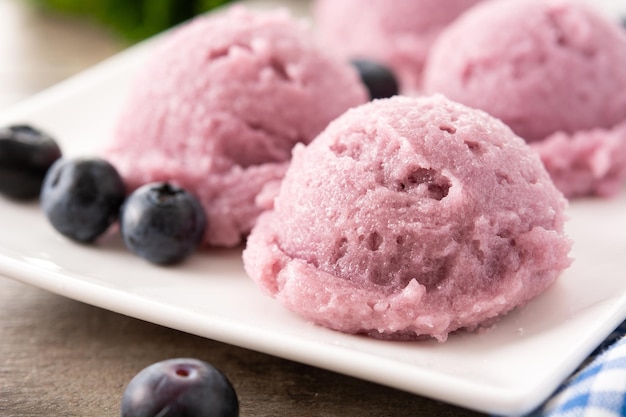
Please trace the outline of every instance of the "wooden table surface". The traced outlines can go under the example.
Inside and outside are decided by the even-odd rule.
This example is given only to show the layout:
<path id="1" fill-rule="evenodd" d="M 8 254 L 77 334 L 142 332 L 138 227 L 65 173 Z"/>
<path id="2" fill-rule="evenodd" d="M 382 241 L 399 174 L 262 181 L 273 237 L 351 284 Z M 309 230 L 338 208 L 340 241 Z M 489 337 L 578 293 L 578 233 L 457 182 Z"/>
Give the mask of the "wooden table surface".
<path id="1" fill-rule="evenodd" d="M 238 392 L 242 416 L 459 416 L 480 416 L 474 412 L 363 381 L 169 329 L 117 314 L 35 288 L 0 276 L 0 416 L 91 417 L 118 416 L 122 392 L 133 375 L 151 363 L 170 357 L 195 357 L 214 363 L 228 375 Z M 94 64 L 125 47 L 105 31 L 71 19 L 46 15 L 29 7 L 24 0 L 0 0 L 0 110 Z"/>

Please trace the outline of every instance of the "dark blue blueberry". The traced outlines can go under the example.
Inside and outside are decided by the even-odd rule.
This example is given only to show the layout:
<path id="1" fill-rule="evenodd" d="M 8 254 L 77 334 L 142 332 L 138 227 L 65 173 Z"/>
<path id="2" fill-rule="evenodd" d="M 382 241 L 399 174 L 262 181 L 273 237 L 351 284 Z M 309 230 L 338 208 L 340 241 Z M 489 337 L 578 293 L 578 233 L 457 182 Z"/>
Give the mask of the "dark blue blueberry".
<path id="1" fill-rule="evenodd" d="M 237 417 L 239 413 L 239 407 L 237 395 L 232 385 L 225 375 L 208 363 L 195 359 L 180 358 L 162 361 L 149 366 L 138 373 L 130 382 L 123 395 L 121 409 L 121 417 Z"/>
<path id="2" fill-rule="evenodd" d="M 39 129 L 26 125 L 13 125 L 0 129 L 0 193 L 14 199 L 22 200 L 33 199 L 39 196 L 43 180 L 47 171 L 56 160 L 61 157 L 61 150 L 53 138 Z"/>
<path id="3" fill-rule="evenodd" d="M 202 205 L 192 194 L 180 187 L 167 183 L 151 183 L 143 186 L 134 191 L 123 204 L 120 215 L 120 226 L 123 239 L 127 247 L 133 252 L 152 263 L 161 264 L 168 264 L 177 263 L 193 253 L 202 241 L 207 221 Z"/>
<path id="4" fill-rule="evenodd" d="M 124 184 L 119 174 L 111 164 L 104 160 L 97 158 L 84 158 L 68 159 L 62 158 L 53 164 L 45 177 L 41 192 L 41 203 L 43 210 L 51 224 L 63 235 L 80 242 L 91 242 L 104 233 L 117 218 L 125 196 Z"/>
<path id="5" fill-rule="evenodd" d="M 398 83 L 394 74 L 390 69 L 383 65 L 370 60 L 360 59 L 354 59 L 350 62 L 357 70 L 363 83 L 369 91 L 370 99 L 388 98 L 398 94 L 399 90 Z"/>

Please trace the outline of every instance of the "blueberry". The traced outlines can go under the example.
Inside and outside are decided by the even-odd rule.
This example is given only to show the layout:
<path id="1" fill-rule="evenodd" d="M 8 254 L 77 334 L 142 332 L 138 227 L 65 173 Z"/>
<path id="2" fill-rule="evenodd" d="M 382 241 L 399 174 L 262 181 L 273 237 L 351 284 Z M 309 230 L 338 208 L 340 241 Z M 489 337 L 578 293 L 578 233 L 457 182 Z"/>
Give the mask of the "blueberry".
<path id="1" fill-rule="evenodd" d="M 370 60 L 360 59 L 353 59 L 351 63 L 357 70 L 363 83 L 369 91 L 370 99 L 387 98 L 398 94 L 399 89 L 398 83 L 394 74 L 390 69 L 381 64 Z"/>
<path id="2" fill-rule="evenodd" d="M 121 409 L 121 417 L 237 417 L 239 413 L 238 398 L 232 385 L 225 375 L 208 363 L 195 359 L 180 358 L 162 361 L 151 365 L 141 371 L 130 381 L 123 395 Z"/>
<path id="3" fill-rule="evenodd" d="M 41 203 L 43 210 L 51 224 L 63 235 L 80 242 L 91 242 L 105 232 L 116 220 L 125 196 L 124 184 L 120 176 L 113 166 L 105 160 L 97 158 L 79 158 L 71 159 L 61 158 L 54 163 L 46 175 L 41 192 Z"/>
<path id="4" fill-rule="evenodd" d="M 180 187 L 168 183 L 161 182 L 147 184 L 134 191 L 123 204 L 120 215 L 121 234 L 126 245 L 132 252 L 153 263 L 160 264 L 170 264 L 179 262 L 194 252 L 202 241 L 207 221 L 202 205 L 192 194 Z"/>
<path id="5" fill-rule="evenodd" d="M 22 200 L 34 199 L 39 196 L 43 180 L 48 169 L 61 155 L 61 151 L 55 140 L 47 134 L 40 130 L 28 125 L 13 125 L 0 129 L 0 192 L 13 199 Z"/>

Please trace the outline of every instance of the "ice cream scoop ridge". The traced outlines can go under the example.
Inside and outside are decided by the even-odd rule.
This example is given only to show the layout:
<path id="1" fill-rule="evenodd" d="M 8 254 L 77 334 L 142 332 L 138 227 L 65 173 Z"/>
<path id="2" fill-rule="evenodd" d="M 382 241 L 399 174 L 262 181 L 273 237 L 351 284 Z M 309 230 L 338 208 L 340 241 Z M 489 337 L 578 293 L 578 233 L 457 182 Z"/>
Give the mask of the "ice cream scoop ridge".
<path id="1" fill-rule="evenodd" d="M 290 159 L 292 147 L 297 143 L 308 143 L 333 119 L 349 108 L 367 101 L 367 93 L 353 68 L 330 57 L 317 48 L 305 23 L 294 19 L 285 11 L 257 12 L 234 6 L 226 12 L 200 17 L 157 40 L 158 44 L 145 65 L 138 73 L 119 121 L 116 135 L 104 154 L 118 169 L 131 189 L 151 181 L 171 181 L 189 190 L 200 199 L 207 213 L 208 227 L 205 236 L 206 243 L 219 246 L 236 246 L 250 230 L 262 209 L 254 202 L 266 186 L 281 179 Z"/>
<path id="2" fill-rule="evenodd" d="M 622 188 L 626 179 L 626 62 L 626 31 L 588 6 L 567 0 L 489 0 L 471 9 L 444 30 L 431 49 L 424 72 L 424 91 L 428 93 L 440 92 L 455 101 L 484 110 L 505 122 L 537 150 L 557 185 L 568 198 L 590 195 L 613 196 Z"/>
<path id="3" fill-rule="evenodd" d="M 419 98 L 397 97 L 372 102 L 349 111 L 331 123 L 309 146 L 298 146 L 272 209 L 261 216 L 249 238 L 243 255 L 245 270 L 260 288 L 291 310 L 317 324 L 348 333 L 363 333 L 378 338 L 408 340 L 430 337 L 445 341 L 449 333 L 461 329 L 473 330 L 489 326 L 501 315 L 526 303 L 547 289 L 570 263 L 568 253 L 572 244 L 563 231 L 567 201 L 554 185 L 538 157 L 526 143 L 501 122 L 482 112 L 452 102 L 441 96 Z"/>

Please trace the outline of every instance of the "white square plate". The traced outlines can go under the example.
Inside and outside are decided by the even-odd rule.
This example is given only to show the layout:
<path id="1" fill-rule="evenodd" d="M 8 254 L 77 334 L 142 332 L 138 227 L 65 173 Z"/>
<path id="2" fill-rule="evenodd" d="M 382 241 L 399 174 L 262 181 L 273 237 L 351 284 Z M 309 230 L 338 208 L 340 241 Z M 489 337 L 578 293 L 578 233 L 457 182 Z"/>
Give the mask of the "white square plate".
<path id="1" fill-rule="evenodd" d="M 526 307 L 507 316 L 486 334 L 453 334 L 446 343 L 428 342 L 388 342 L 341 334 L 309 324 L 261 294 L 244 273 L 239 250 L 202 251 L 181 266 L 164 268 L 151 265 L 127 252 L 118 236 L 111 235 L 96 246 L 74 244 L 57 234 L 48 224 L 36 203 L 20 204 L 0 198 L 0 274 L 100 307 L 180 330 L 357 377 L 483 412 L 513 414 L 530 410 L 543 401 L 626 316 L 626 191 L 615 200 L 578 200 L 570 206 L 568 232 L 575 241 L 572 266 L 553 287 Z M 111 136 L 117 113 L 129 88 L 133 72 L 153 47 L 153 40 L 129 50 L 78 76 L 28 100 L 0 114 L 0 125 L 16 122 L 28 122 L 45 129 L 58 138 L 66 155 L 93 155 Z"/>

